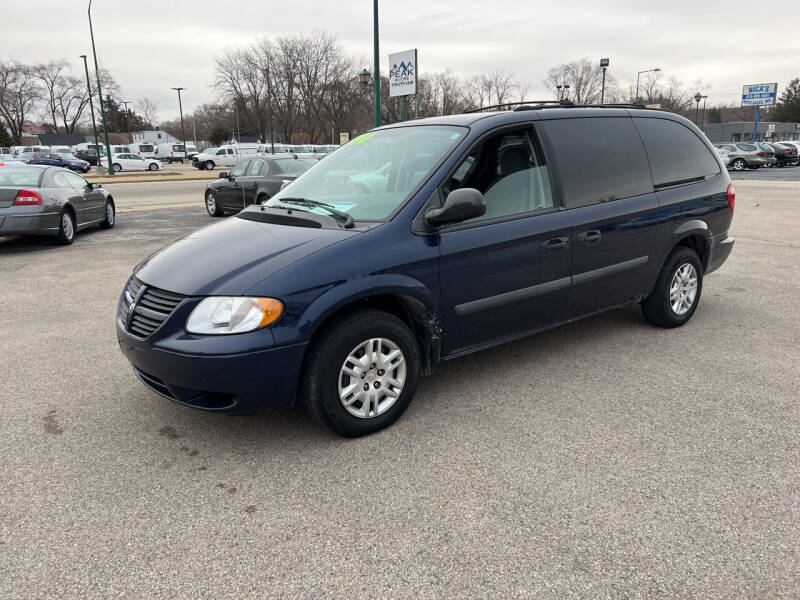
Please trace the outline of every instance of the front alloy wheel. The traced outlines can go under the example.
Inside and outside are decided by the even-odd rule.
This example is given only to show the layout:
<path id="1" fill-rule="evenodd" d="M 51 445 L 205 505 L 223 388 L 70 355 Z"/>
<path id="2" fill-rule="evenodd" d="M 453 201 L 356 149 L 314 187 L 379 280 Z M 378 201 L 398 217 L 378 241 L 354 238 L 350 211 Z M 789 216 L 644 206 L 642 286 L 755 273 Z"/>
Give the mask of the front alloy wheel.
<path id="1" fill-rule="evenodd" d="M 739 158 L 734 160 L 732 164 L 732 168 L 736 171 L 741 171 L 745 169 L 746 167 L 746 163 L 743 159 Z"/>
<path id="2" fill-rule="evenodd" d="M 352 415 L 359 418 L 371 418 L 384 413 L 392 407 L 403 390 L 406 377 L 406 367 L 405 356 L 397 344 L 387 338 L 372 338 L 356 346 L 345 360 L 340 371 L 338 393 L 343 407 Z"/>
<path id="3" fill-rule="evenodd" d="M 206 192 L 205 202 L 208 214 L 213 217 L 218 217 L 223 215 L 223 212 L 220 208 L 216 202 L 215 193 L 210 190 Z"/>

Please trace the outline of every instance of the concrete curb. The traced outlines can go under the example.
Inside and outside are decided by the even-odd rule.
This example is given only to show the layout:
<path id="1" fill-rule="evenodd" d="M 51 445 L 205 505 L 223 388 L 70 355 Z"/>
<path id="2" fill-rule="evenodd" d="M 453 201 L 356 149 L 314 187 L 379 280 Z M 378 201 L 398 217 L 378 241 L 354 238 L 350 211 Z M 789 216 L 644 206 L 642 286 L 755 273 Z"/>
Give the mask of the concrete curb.
<path id="1" fill-rule="evenodd" d="M 146 183 L 176 181 L 206 180 L 211 181 L 219 178 L 213 176 L 200 174 L 203 173 L 199 171 L 195 174 L 186 174 L 175 172 L 143 172 L 140 174 L 126 173 L 119 175 L 112 176 L 104 175 L 85 175 L 84 177 L 91 183 L 111 184 L 114 183 L 135 183 L 133 182 Z"/>

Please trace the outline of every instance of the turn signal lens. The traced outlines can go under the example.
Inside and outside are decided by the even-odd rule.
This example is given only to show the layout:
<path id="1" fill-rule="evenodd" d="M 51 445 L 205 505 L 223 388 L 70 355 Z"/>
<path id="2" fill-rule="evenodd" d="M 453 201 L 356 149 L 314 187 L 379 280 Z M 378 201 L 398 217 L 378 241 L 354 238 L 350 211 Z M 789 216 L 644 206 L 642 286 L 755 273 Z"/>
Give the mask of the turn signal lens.
<path id="1" fill-rule="evenodd" d="M 733 184 L 731 183 L 728 187 L 726 192 L 726 196 L 728 204 L 732 213 L 734 212 L 735 202 L 735 189 Z"/>
<path id="2" fill-rule="evenodd" d="M 41 205 L 42 201 L 40 194 L 34 191 L 22 189 L 23 190 L 19 190 L 13 203 L 14 206 L 29 205 Z"/>
<path id="3" fill-rule="evenodd" d="M 271 298 L 234 297 L 208 297 L 201 301 L 192 312 L 187 320 L 186 327 L 187 332 L 198 334 L 218 335 L 242 333 L 256 330 L 267 326 L 277 321 L 283 311 L 283 304 L 278 300 Z"/>

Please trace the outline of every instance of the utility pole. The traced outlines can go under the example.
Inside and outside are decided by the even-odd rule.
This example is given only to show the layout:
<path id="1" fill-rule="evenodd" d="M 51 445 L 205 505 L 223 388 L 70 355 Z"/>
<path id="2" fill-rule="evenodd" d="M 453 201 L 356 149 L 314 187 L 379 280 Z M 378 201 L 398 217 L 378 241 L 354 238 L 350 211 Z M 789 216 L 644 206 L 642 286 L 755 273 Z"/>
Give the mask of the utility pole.
<path id="1" fill-rule="evenodd" d="M 380 75 L 379 42 L 379 29 L 378 6 L 378 0 L 374 0 L 374 82 L 375 104 L 375 127 L 381 127 L 381 110 L 380 87 Z"/>
<path id="2" fill-rule="evenodd" d="M 126 129 L 130 137 L 130 130 L 129 119 L 128 110 L 127 106 L 132 102 L 129 101 L 120 101 L 120 103 L 124 105 Z"/>
<path id="3" fill-rule="evenodd" d="M 602 70 L 602 78 L 601 95 L 600 104 L 604 104 L 604 92 L 606 77 L 606 70 L 609 65 L 609 58 L 601 58 L 600 63 Z"/>
<path id="4" fill-rule="evenodd" d="M 79 55 L 83 60 L 85 68 L 87 86 L 87 90 L 89 101 L 95 143 L 95 147 L 98 157 L 98 166 L 100 166 L 99 158 L 100 158 L 98 137 L 93 102 L 93 97 L 88 70 L 87 55 Z"/>
<path id="5" fill-rule="evenodd" d="M 274 145 L 274 133 L 272 115 L 273 110 L 272 100 L 271 77 L 271 69 L 269 64 L 266 71 L 267 86 L 268 102 L 268 123 L 270 134 L 271 154 L 275 154 Z"/>
<path id="6" fill-rule="evenodd" d="M 108 164 L 108 171 L 109 175 L 114 175 L 114 171 L 112 163 L 112 159 L 108 132 L 102 95 L 102 89 L 98 63 L 95 44 L 93 33 L 93 29 L 91 17 L 91 8 L 92 0 L 89 0 L 88 14 L 94 62 L 98 86 L 98 95 L 100 106 L 102 122 L 104 133 Z M 100 162 L 98 155 L 98 163 Z"/>
<path id="7" fill-rule="evenodd" d="M 184 159 L 188 158 L 188 149 L 186 145 L 186 140 L 184 124 L 184 120 L 182 110 L 181 91 L 187 89 L 180 87 L 170 88 L 178 92 L 178 94 L 181 125 L 182 140 L 184 152 Z"/>

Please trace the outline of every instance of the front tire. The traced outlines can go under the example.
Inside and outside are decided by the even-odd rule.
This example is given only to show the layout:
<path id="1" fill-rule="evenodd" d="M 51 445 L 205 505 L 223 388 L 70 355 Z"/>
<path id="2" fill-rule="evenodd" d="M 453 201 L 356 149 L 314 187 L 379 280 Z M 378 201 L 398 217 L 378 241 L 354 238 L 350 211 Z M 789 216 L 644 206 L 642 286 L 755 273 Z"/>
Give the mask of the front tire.
<path id="1" fill-rule="evenodd" d="M 213 191 L 210 190 L 206 192 L 205 203 L 208 214 L 212 217 L 219 217 L 223 216 L 224 212 L 219 206 L 217 202 Z"/>
<path id="2" fill-rule="evenodd" d="M 215 164 L 213 161 L 209 160 L 205 162 L 205 169 L 210 171 L 214 170 L 215 166 Z"/>
<path id="3" fill-rule="evenodd" d="M 115 204 L 110 200 L 106 202 L 105 209 L 105 219 L 98 225 L 102 229 L 110 229 L 114 227 L 115 223 Z"/>
<path id="4" fill-rule="evenodd" d="M 642 303 L 642 311 L 645 317 L 651 324 L 662 327 L 671 328 L 682 326 L 692 317 L 699 303 L 702 289 L 703 269 L 700 259 L 694 250 L 683 246 L 677 246 L 669 256 L 657 280 L 655 288 Z"/>
<path id="5" fill-rule="evenodd" d="M 403 321 L 391 314 L 379 310 L 363 309 L 350 312 L 328 325 L 319 333 L 308 354 L 299 386 L 299 396 L 314 421 L 345 437 L 358 437 L 378 431 L 394 423 L 409 406 L 416 391 L 420 372 L 420 354 L 416 339 Z"/>
<path id="6" fill-rule="evenodd" d="M 58 231 L 56 237 L 56 244 L 61 245 L 69 245 L 73 243 L 76 228 L 75 219 L 70 211 L 66 209 L 62 209 L 61 215 L 59 217 L 59 222 Z"/>

